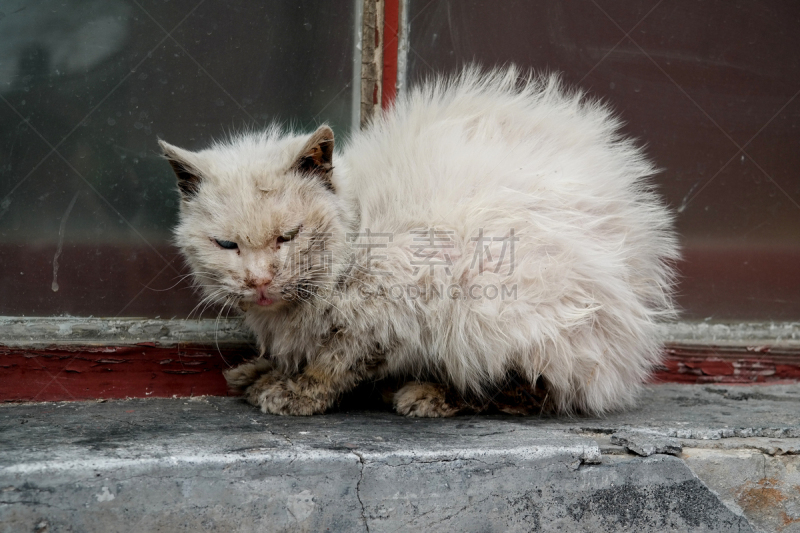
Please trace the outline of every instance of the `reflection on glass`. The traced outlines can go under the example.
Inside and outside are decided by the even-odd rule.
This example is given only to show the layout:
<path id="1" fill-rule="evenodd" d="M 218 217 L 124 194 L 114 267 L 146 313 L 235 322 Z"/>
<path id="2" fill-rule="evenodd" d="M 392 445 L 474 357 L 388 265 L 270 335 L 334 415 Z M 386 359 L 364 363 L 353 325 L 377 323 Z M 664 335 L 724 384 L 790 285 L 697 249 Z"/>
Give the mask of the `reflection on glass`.
<path id="1" fill-rule="evenodd" d="M 510 63 L 547 71 L 561 71 L 565 81 L 609 103 L 625 121 L 623 131 L 646 145 L 648 153 L 664 171 L 654 179 L 659 191 L 675 209 L 677 227 L 683 237 L 684 255 L 678 299 L 687 320 L 800 320 L 800 193 L 798 136 L 800 131 L 800 61 L 796 52 L 800 47 L 796 4 L 789 2 L 766 5 L 755 3 L 732 5 L 724 0 L 653 2 L 575 0 L 569 1 L 409 0 L 410 31 L 409 77 L 412 81 L 438 73 L 455 71 L 470 61 L 489 66 Z"/>
<path id="2" fill-rule="evenodd" d="M 173 174 L 158 154 L 157 137 L 191 149 L 200 148 L 212 139 L 243 128 L 260 128 L 274 120 L 296 128 L 311 128 L 325 120 L 344 138 L 351 124 L 354 36 L 352 7 L 323 1 L 260 3 L 178 1 L 133 3 L 120 0 L 72 0 L 63 3 L 10 1 L 0 4 L 0 249 L 0 315 L 187 316 L 196 299 L 180 276 L 184 269 L 169 241 L 178 205 Z"/>

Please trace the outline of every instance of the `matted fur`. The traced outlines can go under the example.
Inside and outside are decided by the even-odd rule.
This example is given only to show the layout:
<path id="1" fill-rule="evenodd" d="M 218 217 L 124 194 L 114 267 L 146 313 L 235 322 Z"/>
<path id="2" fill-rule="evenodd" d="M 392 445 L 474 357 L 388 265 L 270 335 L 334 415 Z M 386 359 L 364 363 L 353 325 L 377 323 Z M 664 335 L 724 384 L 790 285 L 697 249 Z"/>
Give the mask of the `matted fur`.
<path id="1" fill-rule="evenodd" d="M 602 413 L 629 405 L 662 353 L 657 323 L 674 315 L 671 296 L 678 249 L 670 214 L 646 181 L 655 169 L 636 145 L 618 134 L 619 122 L 605 105 L 561 88 L 557 77 L 522 76 L 513 68 L 484 73 L 472 68 L 455 78 L 434 80 L 415 89 L 333 154 L 333 168 L 316 166 L 325 150 L 308 148 L 332 135 L 325 125 L 312 135 L 285 133 L 275 126 L 264 132 L 241 134 L 195 154 L 161 142 L 166 156 L 187 175 L 176 238 L 208 300 L 240 309 L 270 362 L 251 363 L 226 373 L 230 384 L 267 412 L 290 414 L 321 413 L 361 381 L 389 376 L 433 377 L 451 389 L 477 398 L 487 394 L 513 372 L 535 384 L 541 376 L 553 407 L 562 412 Z M 452 414 L 410 404 L 406 394 L 401 405 L 404 413 L 437 416 Z M 434 229 L 444 244 L 421 251 L 424 232 Z M 238 243 L 237 250 L 221 249 L 213 239 Z M 280 237 L 297 228 L 301 230 L 289 240 Z M 364 239 L 367 231 L 385 236 Z"/>

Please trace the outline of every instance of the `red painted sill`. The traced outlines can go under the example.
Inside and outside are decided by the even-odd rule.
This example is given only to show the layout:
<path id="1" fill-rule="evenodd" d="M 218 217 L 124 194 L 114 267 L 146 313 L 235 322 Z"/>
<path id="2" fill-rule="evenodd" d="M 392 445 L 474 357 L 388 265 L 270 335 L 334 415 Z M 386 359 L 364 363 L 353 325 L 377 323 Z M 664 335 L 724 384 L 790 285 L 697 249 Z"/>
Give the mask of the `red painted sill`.
<path id="1" fill-rule="evenodd" d="M 34 349 L 0 346 L 0 400 L 5 402 L 74 400 L 216 395 L 228 395 L 221 371 L 255 355 L 250 346 L 208 346 L 196 345 L 160 346 L 156 343 L 142 343 L 128 346 L 54 346 Z M 800 351 L 758 346 L 731 348 L 671 344 L 667 346 L 665 364 L 653 375 L 652 382 L 708 384 L 712 383 L 773 384 L 800 381 Z"/>

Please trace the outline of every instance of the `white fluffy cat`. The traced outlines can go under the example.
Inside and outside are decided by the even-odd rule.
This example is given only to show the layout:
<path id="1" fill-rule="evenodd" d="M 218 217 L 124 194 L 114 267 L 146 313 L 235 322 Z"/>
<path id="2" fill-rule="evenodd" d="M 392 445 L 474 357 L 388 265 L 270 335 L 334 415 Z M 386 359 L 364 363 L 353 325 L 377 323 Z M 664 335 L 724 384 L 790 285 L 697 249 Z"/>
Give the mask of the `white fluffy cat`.
<path id="1" fill-rule="evenodd" d="M 655 171 L 638 147 L 618 134 L 619 122 L 604 105 L 563 89 L 555 77 L 522 76 L 513 68 L 484 73 L 471 69 L 454 78 L 434 80 L 413 90 L 335 153 L 332 129 L 323 125 L 311 134 L 286 134 L 275 126 L 262 133 L 243 134 L 195 153 L 160 142 L 176 173 L 182 199 L 176 238 L 208 300 L 240 309 L 261 345 L 262 357 L 225 373 L 230 386 L 267 413 L 305 415 L 323 413 L 356 384 L 389 376 L 409 380 L 393 397 L 398 413 L 417 416 L 446 416 L 487 403 L 512 374 L 546 390 L 545 407 L 560 412 L 601 413 L 628 405 L 662 354 L 657 322 L 672 317 L 673 266 L 679 254 L 670 214 L 646 181 Z"/>

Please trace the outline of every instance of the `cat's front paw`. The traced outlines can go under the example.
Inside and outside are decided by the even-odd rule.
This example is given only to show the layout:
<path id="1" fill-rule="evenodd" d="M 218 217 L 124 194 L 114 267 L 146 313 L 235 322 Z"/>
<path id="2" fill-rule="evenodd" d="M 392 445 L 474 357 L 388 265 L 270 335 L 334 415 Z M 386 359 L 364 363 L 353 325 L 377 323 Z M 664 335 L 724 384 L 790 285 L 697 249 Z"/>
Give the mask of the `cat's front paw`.
<path id="1" fill-rule="evenodd" d="M 227 369 L 223 373 L 229 388 L 233 392 L 240 393 L 244 391 L 256 381 L 260 376 L 273 370 L 274 366 L 272 362 L 262 357 L 244 363 L 236 367 Z"/>
<path id="2" fill-rule="evenodd" d="M 272 371 L 259 377 L 245 392 L 245 396 L 248 402 L 258 407 L 265 413 L 281 415 L 307 416 L 324 412 L 333 404 L 331 394 L 318 385 L 302 377 L 296 378 L 290 378 L 276 371 Z"/>
<path id="3" fill-rule="evenodd" d="M 398 414 L 414 417 L 448 417 L 453 416 L 463 410 L 465 406 L 459 402 L 452 400 L 448 401 L 446 387 L 442 385 L 433 383 L 407 383 L 394 396 L 393 400 L 394 408 Z"/>

